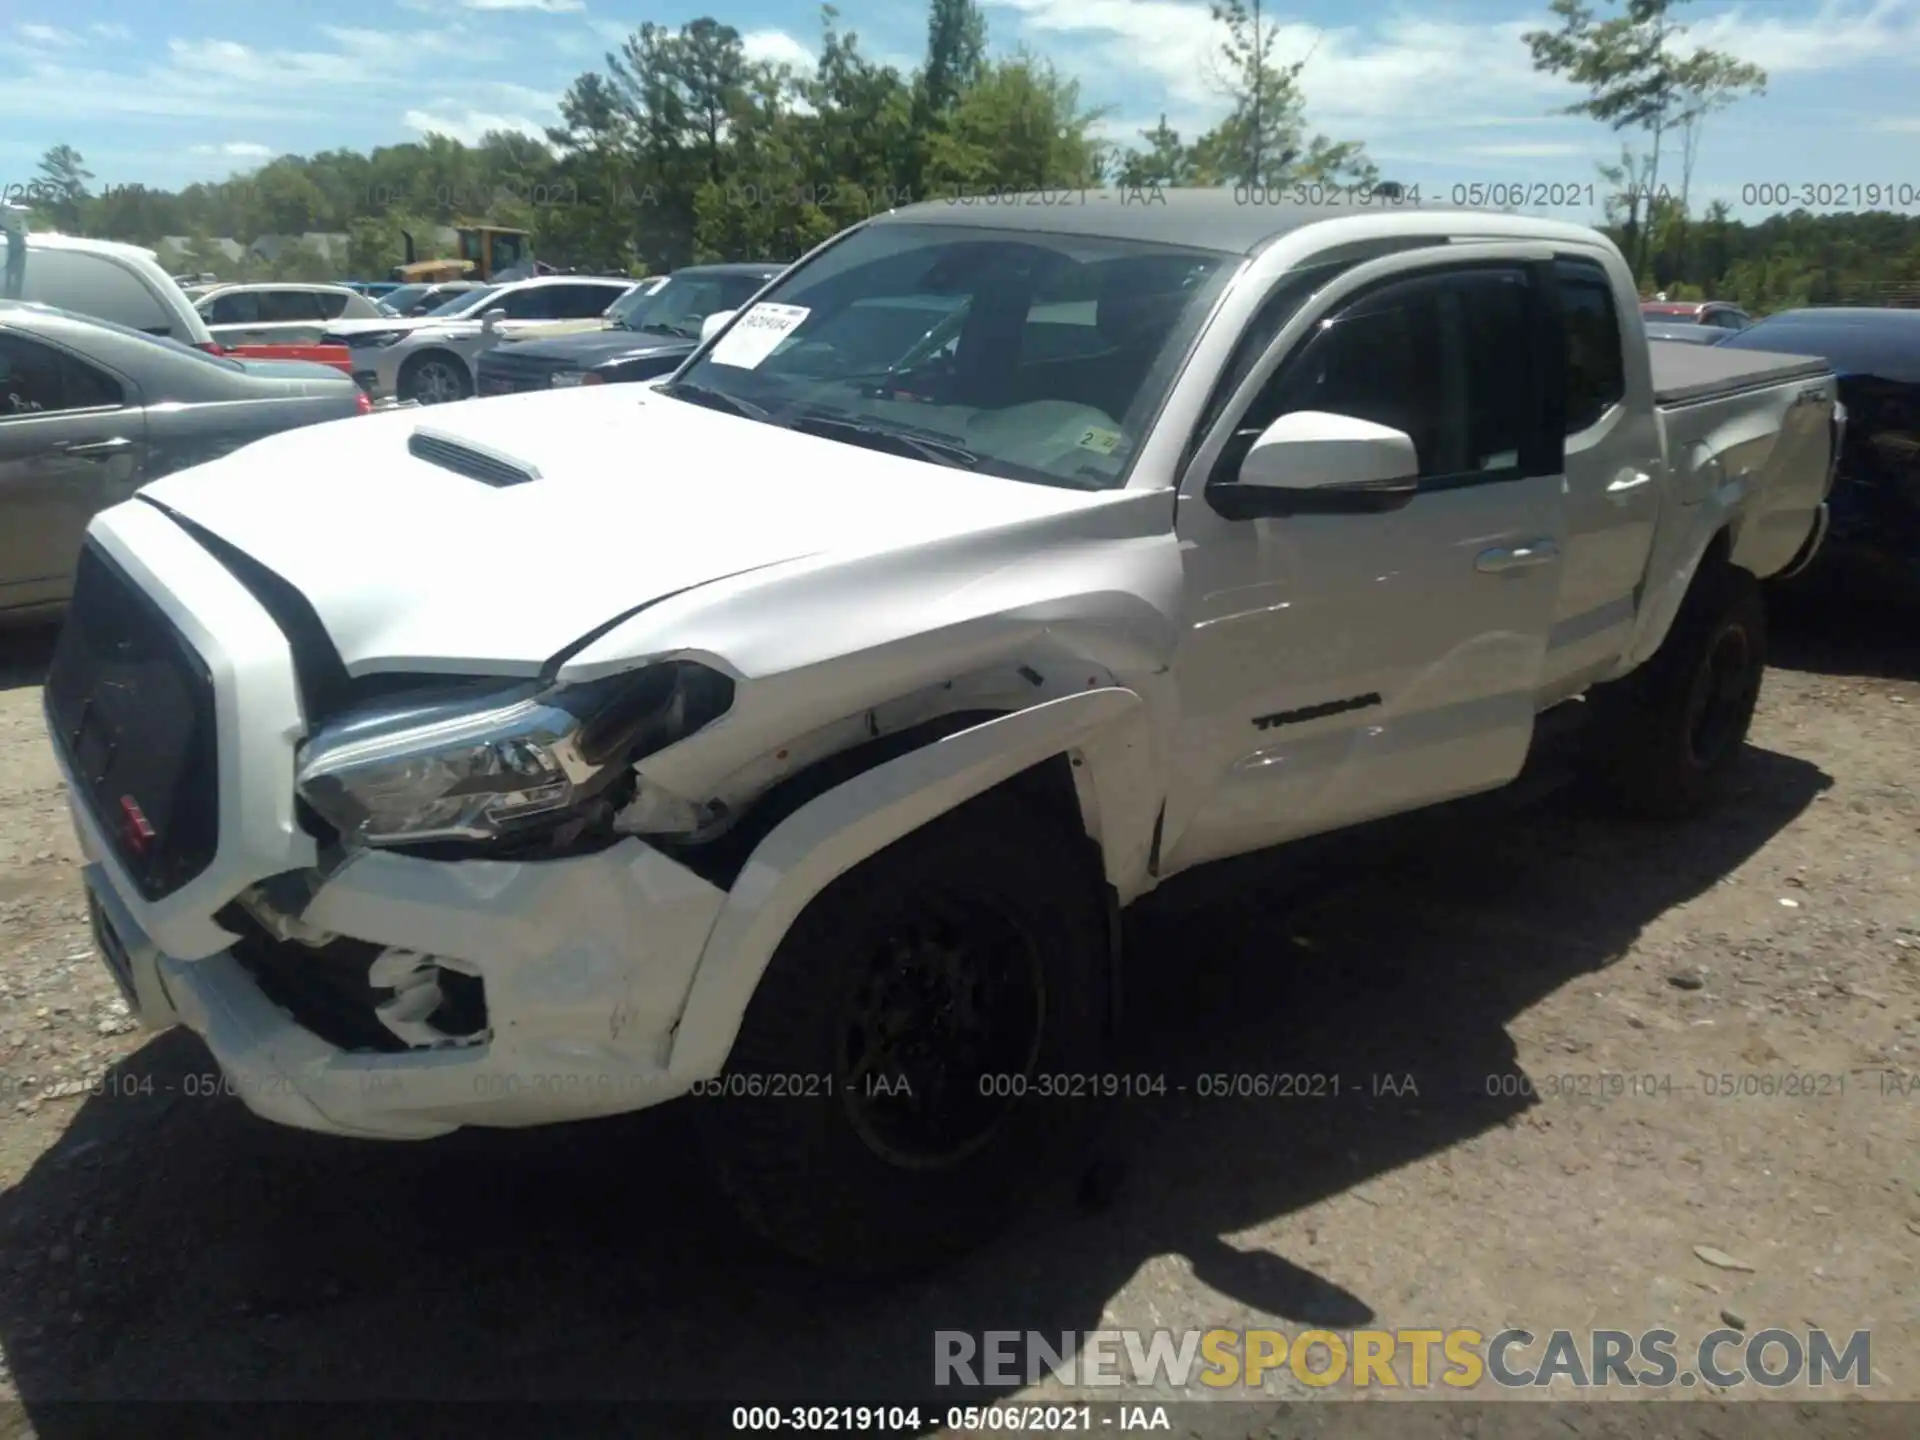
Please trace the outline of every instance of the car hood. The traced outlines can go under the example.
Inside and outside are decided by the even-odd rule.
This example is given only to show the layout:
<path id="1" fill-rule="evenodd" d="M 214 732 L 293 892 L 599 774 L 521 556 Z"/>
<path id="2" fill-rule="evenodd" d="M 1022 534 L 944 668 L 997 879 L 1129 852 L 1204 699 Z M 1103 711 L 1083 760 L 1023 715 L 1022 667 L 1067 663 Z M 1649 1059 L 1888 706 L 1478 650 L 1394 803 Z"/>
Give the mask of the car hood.
<path id="1" fill-rule="evenodd" d="M 697 345 L 697 340 L 621 329 L 605 329 L 553 338 L 518 340 L 512 342 L 511 354 L 545 361 L 565 362 L 588 367 L 641 358 L 689 354 Z"/>
<path id="2" fill-rule="evenodd" d="M 826 553 L 868 554 L 1096 506 L 1112 496 L 1014 481 L 871 451 L 708 410 L 635 386 L 533 393 L 439 408 L 374 415 L 263 439 L 228 457 L 154 482 L 133 503 L 151 502 L 245 553 L 304 594 L 352 675 L 391 672 L 528 675 L 596 629 L 654 601 L 732 575 Z M 518 484 L 491 484 L 412 453 L 416 431 L 531 469 L 538 477 Z"/>
<path id="3" fill-rule="evenodd" d="M 467 322 L 423 317 L 396 317 L 380 319 L 337 320 L 324 323 L 325 334 L 347 337 L 393 332 L 408 333 L 429 327 L 439 328 L 450 324 L 459 325 Z M 473 325 L 477 328 L 480 322 L 474 320 Z"/>

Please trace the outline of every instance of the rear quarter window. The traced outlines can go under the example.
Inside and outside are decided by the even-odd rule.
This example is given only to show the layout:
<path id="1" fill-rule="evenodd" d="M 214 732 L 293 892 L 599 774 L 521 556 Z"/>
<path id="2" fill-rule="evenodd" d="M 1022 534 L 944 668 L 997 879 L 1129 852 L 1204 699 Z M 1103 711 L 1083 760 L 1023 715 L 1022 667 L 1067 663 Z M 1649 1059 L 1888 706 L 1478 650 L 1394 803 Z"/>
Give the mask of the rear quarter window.
<path id="1" fill-rule="evenodd" d="M 149 332 L 175 334 L 176 318 L 132 269 L 115 258 L 89 252 L 30 248 L 22 298 Z"/>

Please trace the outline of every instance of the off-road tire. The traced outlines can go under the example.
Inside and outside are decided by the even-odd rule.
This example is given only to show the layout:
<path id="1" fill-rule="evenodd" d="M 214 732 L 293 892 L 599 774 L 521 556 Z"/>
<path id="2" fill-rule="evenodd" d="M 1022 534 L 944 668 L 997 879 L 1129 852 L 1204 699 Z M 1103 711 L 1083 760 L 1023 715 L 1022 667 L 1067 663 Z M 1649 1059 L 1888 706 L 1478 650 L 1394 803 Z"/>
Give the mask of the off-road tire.
<path id="1" fill-rule="evenodd" d="M 1081 1163 L 1096 1132 L 1101 1101 L 1070 1078 L 1097 1076 L 1106 1051 L 1111 955 L 1105 892 L 1092 847 L 1083 833 L 1004 792 L 989 792 L 906 837 L 839 878 L 807 907 L 779 946 L 749 1006 L 724 1076 L 694 1101 L 697 1127 L 720 1186 L 750 1228 L 790 1254 L 833 1271 L 874 1277 L 926 1270 L 972 1249 L 1005 1225 L 1054 1179 Z M 930 904 L 983 906 L 1026 938 L 1021 965 L 1040 976 L 1039 1020 L 1023 1097 L 1015 1099 L 978 1149 L 938 1168 L 910 1169 L 862 1137 L 846 1082 L 843 1039 L 874 958 Z M 754 1095 L 753 1089 L 778 1086 L 785 1095 Z"/>
<path id="2" fill-rule="evenodd" d="M 1760 690 L 1767 652 L 1766 612 L 1760 584 L 1751 573 L 1722 561 L 1697 576 L 1659 650 L 1633 675 L 1597 695 L 1594 734 L 1597 746 L 1591 787 L 1611 808 L 1647 818 L 1676 819 L 1697 814 L 1721 798 L 1742 751 Z M 1702 705 L 1709 707 L 1713 720 L 1702 737 Z"/>

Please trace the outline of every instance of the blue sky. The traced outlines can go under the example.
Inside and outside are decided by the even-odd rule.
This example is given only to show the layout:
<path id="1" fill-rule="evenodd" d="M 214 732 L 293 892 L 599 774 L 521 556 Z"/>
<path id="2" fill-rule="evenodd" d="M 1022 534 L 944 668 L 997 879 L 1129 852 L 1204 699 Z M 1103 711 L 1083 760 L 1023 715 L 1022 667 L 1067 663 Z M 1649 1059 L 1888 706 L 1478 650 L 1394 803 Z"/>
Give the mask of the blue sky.
<path id="1" fill-rule="evenodd" d="M 752 54 L 807 63 L 820 33 L 817 5 L 800 0 L 675 5 L 588 0 L 138 0 L 6 0 L 0 7 L 0 186 L 28 180 L 44 148 L 61 141 L 81 149 L 99 184 L 175 185 L 223 178 L 275 154 L 403 141 L 433 128 L 468 139 L 491 127 L 540 130 L 566 83 L 644 19 L 675 24 L 708 12 L 743 31 Z M 1519 32 L 1545 21 L 1545 1 L 1275 0 L 1282 57 L 1309 56 L 1304 74 L 1310 121 L 1338 138 L 1363 138 L 1387 175 L 1419 184 L 1428 199 L 1470 182 L 1584 185 L 1620 145 L 1602 126 L 1553 114 L 1577 92 L 1532 70 Z M 1694 193 L 1754 214 L 1752 185 L 1892 185 L 1896 210 L 1920 208 L 1920 0 L 1704 0 L 1682 7 L 1695 41 L 1729 50 L 1770 70 L 1770 93 L 1712 121 L 1699 148 Z M 985 0 L 993 48 L 1032 47 L 1081 80 L 1086 100 L 1109 111 L 1103 127 L 1127 139 L 1162 114 L 1191 137 L 1221 112 L 1205 0 Z M 841 0 L 842 25 L 858 32 L 868 53 L 911 65 L 924 41 L 924 9 L 892 0 Z"/>

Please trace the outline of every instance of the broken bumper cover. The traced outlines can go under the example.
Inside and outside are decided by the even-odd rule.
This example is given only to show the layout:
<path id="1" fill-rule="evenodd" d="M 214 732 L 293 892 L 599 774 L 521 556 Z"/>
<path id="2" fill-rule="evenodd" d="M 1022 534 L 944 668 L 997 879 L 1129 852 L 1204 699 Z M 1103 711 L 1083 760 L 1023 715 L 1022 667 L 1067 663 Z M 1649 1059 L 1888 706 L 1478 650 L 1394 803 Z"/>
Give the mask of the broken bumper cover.
<path id="1" fill-rule="evenodd" d="M 384 1051 L 352 1050 L 327 1042 L 270 998 L 232 950 L 189 961 L 168 956 L 149 938 L 98 857 L 100 838 L 82 809 L 74 817 L 90 861 L 83 873 L 103 957 L 145 1026 L 158 1029 L 181 1023 L 204 1038 L 238 1098 L 266 1119 L 310 1130 L 368 1138 L 422 1139 L 468 1125 L 515 1127 L 618 1113 L 657 1104 L 685 1092 L 691 1081 L 667 1070 L 673 1032 L 723 893 L 636 840 L 598 854 L 541 863 L 435 862 L 368 852 L 355 857 L 322 885 L 302 918 L 369 943 L 449 955 L 486 987 L 489 1029 L 473 1039 Z M 302 945 L 288 941 L 289 963 L 299 964 Z"/>
<path id="2" fill-rule="evenodd" d="M 638 1109 L 683 1093 L 701 1073 L 667 1065 L 680 1020 L 726 894 L 640 840 L 625 839 L 599 852 L 533 862 L 494 860 L 439 861 L 367 850 L 328 870 L 294 812 L 294 768 L 301 713 L 293 653 L 275 621 L 217 559 L 155 507 L 133 500 L 97 516 L 90 534 L 193 649 L 212 686 L 219 772 L 217 845 L 203 872 L 157 899 L 147 899 L 120 857 L 58 736 L 52 748 L 68 791 L 102 955 L 144 1023 L 157 1029 L 180 1023 L 203 1035 L 239 1098 L 273 1121 L 340 1134 L 422 1139 L 466 1125 L 523 1126 Z M 418 1017 L 397 1028 L 384 1023 L 370 963 L 402 950 L 480 984 L 483 1028 L 422 1043 Z M 249 936 L 229 909 L 236 898 L 276 876 L 306 880 L 298 919 L 314 936 L 356 942 L 360 962 L 332 962 L 328 984 L 298 984 L 328 968 L 328 952 L 293 939 Z"/>

